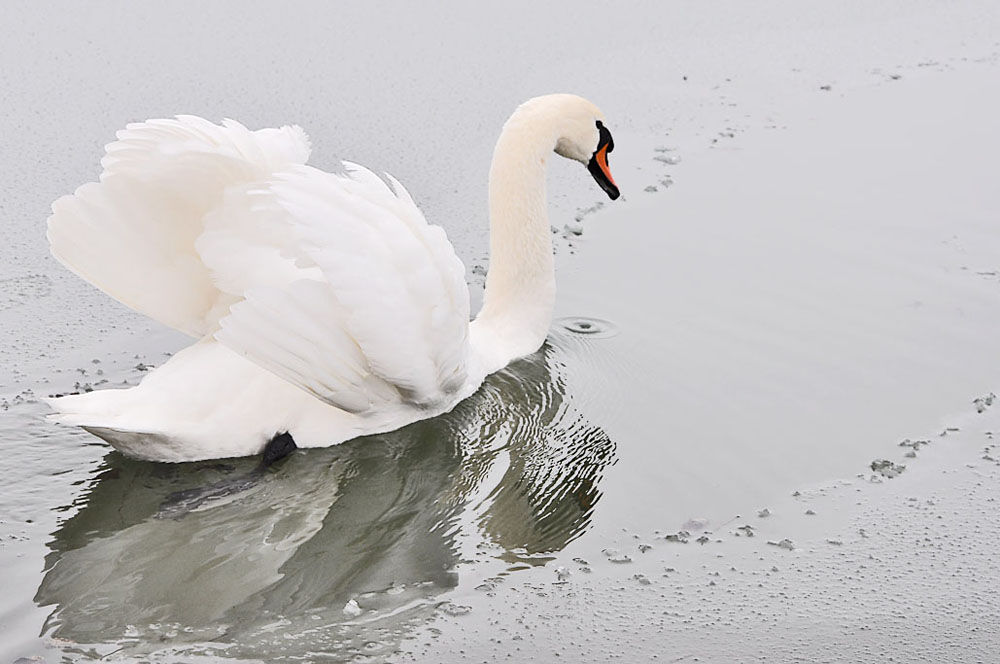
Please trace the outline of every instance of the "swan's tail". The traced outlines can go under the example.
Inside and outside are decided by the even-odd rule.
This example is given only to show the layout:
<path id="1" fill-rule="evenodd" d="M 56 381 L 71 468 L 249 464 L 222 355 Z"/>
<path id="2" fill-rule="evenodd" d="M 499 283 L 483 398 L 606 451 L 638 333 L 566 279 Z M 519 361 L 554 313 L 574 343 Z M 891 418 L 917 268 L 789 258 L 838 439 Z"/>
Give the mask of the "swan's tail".
<path id="1" fill-rule="evenodd" d="M 46 418 L 65 425 L 78 426 L 109 443 L 112 447 L 130 456 L 142 459 L 157 459 L 158 450 L 173 448 L 177 444 L 169 434 L 154 428 L 127 422 L 122 416 L 114 413 L 127 412 L 128 404 L 132 399 L 128 389 L 109 389 L 98 391 L 42 399 L 55 411 Z"/>
<path id="2" fill-rule="evenodd" d="M 130 400 L 127 389 L 107 389 L 97 391 L 53 397 L 43 398 L 44 402 L 50 406 L 54 412 L 48 415 L 47 419 L 62 424 L 74 426 L 101 426 L 110 424 L 110 420 L 115 418 L 112 414 L 127 406 Z"/>

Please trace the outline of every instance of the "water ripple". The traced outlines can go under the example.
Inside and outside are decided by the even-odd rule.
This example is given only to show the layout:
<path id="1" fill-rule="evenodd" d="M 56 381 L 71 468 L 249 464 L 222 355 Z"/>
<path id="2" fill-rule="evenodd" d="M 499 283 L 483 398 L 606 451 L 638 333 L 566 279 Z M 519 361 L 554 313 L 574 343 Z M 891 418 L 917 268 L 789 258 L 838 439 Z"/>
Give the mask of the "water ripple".
<path id="1" fill-rule="evenodd" d="M 111 452 L 86 484 L 75 513 L 54 531 L 35 603 L 53 608 L 44 629 L 49 636 L 80 644 L 117 644 L 133 657 L 169 646 L 187 653 L 280 660 L 322 650 L 335 660 L 394 651 L 396 644 L 435 611 L 442 594 L 456 586 L 463 567 L 459 537 L 477 537 L 485 550 L 505 561 L 540 564 L 586 530 L 601 494 L 599 486 L 604 469 L 615 461 L 615 446 L 602 429 L 587 421 L 568 398 L 561 357 L 573 349 L 548 346 L 489 378 L 479 392 L 448 414 L 388 434 L 355 440 L 332 448 L 300 451 L 266 471 L 249 459 L 176 465 L 138 462 Z"/>

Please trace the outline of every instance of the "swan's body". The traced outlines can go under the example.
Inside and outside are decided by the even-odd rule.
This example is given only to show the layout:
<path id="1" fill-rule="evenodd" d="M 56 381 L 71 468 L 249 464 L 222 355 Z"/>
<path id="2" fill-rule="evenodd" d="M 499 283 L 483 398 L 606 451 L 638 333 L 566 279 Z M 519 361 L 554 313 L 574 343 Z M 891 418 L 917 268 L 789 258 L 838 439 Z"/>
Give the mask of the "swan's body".
<path id="1" fill-rule="evenodd" d="M 490 173 L 491 262 L 482 311 L 471 324 L 464 269 L 440 227 L 429 225 L 402 186 L 388 175 L 392 188 L 364 168 L 344 161 L 345 174 L 329 174 L 306 165 L 309 141 L 299 127 L 251 131 L 232 121 L 219 126 L 191 116 L 129 125 L 107 149 L 101 179 L 54 203 L 48 234 L 53 254 L 66 266 L 127 306 L 199 339 L 130 389 L 106 390 L 52 399 L 56 420 L 85 428 L 130 456 L 161 461 L 183 461 L 257 454 L 277 433 L 289 432 L 299 447 L 326 447 L 358 436 L 387 431 L 445 412 L 476 391 L 487 375 L 538 349 L 547 334 L 554 302 L 555 280 L 545 196 L 545 166 L 551 151 L 585 162 L 611 197 L 618 197 L 607 169 L 606 154 L 613 147 L 599 111 L 587 101 L 571 95 L 550 95 L 525 102 L 509 119 L 497 144 Z"/>

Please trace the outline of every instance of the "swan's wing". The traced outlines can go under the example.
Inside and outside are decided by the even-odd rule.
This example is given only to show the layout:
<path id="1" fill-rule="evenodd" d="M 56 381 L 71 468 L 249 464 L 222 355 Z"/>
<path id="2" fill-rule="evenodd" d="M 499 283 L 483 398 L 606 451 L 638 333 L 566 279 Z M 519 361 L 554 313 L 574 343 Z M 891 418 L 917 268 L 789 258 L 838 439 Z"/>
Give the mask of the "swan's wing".
<path id="1" fill-rule="evenodd" d="M 100 182 L 83 185 L 74 194 L 56 200 L 47 225 L 52 254 L 69 269 L 124 304 L 167 325 L 199 338 L 214 329 L 217 320 L 240 295 L 222 292 L 195 249 L 195 242 L 203 232 L 207 212 L 220 205 L 227 190 L 254 182 L 262 182 L 276 172 L 308 160 L 310 142 L 298 126 L 252 131 L 231 120 L 220 126 L 190 115 L 173 118 L 131 124 L 117 134 L 117 141 L 107 146 Z M 276 258 L 274 250 L 267 255 Z"/>
<path id="2" fill-rule="evenodd" d="M 88 184 L 54 203 L 47 231 L 53 253 L 63 264 L 119 301 L 157 320 L 197 337 L 218 331 L 220 340 L 273 372 L 334 405 L 357 413 L 387 400 L 432 407 L 464 383 L 469 303 L 463 268 L 440 228 L 429 226 L 404 189 L 393 180 L 394 192 L 372 173 L 346 162 L 347 175 L 336 176 L 303 166 L 309 154 L 308 138 L 297 126 L 251 131 L 230 120 L 219 126 L 194 116 L 129 125 L 106 150 L 100 182 Z"/>
<path id="3" fill-rule="evenodd" d="M 245 300 L 234 305 L 215 336 L 222 343 L 328 403 L 355 413 L 388 403 L 404 403 L 430 409 L 444 403 L 465 383 L 468 348 L 469 297 L 462 264 L 440 227 L 429 225 L 404 188 L 392 178 L 392 190 L 375 174 L 345 161 L 346 175 L 334 175 L 306 166 L 295 167 L 224 206 L 197 245 L 202 257 L 221 283 L 238 275 L 240 269 L 222 247 L 234 240 L 229 219 L 254 217 L 252 224 L 264 237 L 285 238 L 283 253 L 310 276 L 277 285 L 261 285 L 246 289 Z"/>

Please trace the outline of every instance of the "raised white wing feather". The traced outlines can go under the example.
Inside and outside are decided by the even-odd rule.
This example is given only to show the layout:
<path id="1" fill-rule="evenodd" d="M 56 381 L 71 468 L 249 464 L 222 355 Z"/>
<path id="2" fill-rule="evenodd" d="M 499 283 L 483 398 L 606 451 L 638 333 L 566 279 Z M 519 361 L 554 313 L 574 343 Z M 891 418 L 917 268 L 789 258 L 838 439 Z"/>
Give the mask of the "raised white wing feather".
<path id="1" fill-rule="evenodd" d="M 406 191 L 391 176 L 392 190 L 375 174 L 345 161 L 345 175 L 332 175 L 304 165 L 310 151 L 307 137 L 297 126 L 251 131 L 230 120 L 219 126 L 189 115 L 172 120 L 154 120 L 128 126 L 107 149 L 100 183 L 91 183 L 54 203 L 48 232 L 53 254 L 70 269 L 131 308 L 196 337 L 212 334 L 223 344 L 332 405 L 356 413 L 393 402 L 433 408 L 445 402 L 465 382 L 468 347 L 469 298 L 463 268 L 441 228 L 429 225 Z"/>
<path id="2" fill-rule="evenodd" d="M 228 188 L 265 179 L 271 174 L 308 160 L 309 140 L 299 127 L 251 131 L 229 119 L 220 126 L 190 115 L 131 124 L 117 133 L 117 141 L 107 145 L 100 182 L 86 184 L 54 202 L 47 233 L 53 255 L 72 271 L 126 305 L 169 326 L 199 338 L 213 330 L 219 314 L 232 300 L 218 290 L 194 245 L 203 231 L 205 214 L 219 205 Z"/>

